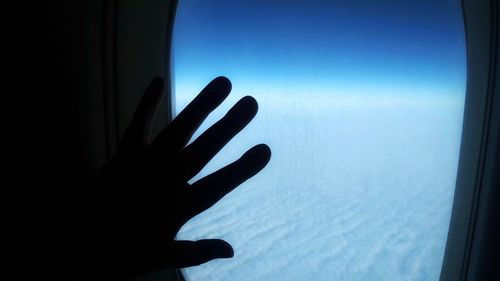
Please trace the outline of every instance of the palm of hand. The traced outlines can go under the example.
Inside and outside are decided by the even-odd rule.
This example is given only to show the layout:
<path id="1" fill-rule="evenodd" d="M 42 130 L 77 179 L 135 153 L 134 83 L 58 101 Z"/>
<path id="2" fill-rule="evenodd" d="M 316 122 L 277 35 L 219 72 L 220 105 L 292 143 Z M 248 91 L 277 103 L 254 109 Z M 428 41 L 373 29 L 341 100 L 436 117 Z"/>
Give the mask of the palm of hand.
<path id="1" fill-rule="evenodd" d="M 212 174 L 205 177 L 189 186 L 187 182 L 203 168 L 207 163 L 227 142 L 250 122 L 257 112 L 257 102 L 252 98 L 247 96 L 239 101 L 228 113 L 225 117 L 211 127 L 192 143 L 186 146 L 195 131 L 211 111 L 217 107 L 230 92 L 231 85 L 227 78 L 220 77 L 213 80 L 179 115 L 150 145 L 149 134 L 154 113 L 163 96 L 163 83 L 161 79 L 155 79 L 148 88 L 123 139 L 117 154 L 111 162 L 99 171 L 93 185 L 99 197 L 89 199 L 94 201 L 94 215 L 90 221 L 100 229 L 98 237 L 99 242 L 91 242 L 97 250 L 102 252 L 105 260 L 111 259 L 121 267 L 125 267 L 128 275 L 136 275 L 167 267 L 183 267 L 201 264 L 215 258 L 233 257 L 233 248 L 224 240 L 212 239 L 196 241 L 178 241 L 174 239 L 181 226 L 193 217 L 209 208 L 234 188 L 260 171 L 270 160 L 270 150 L 265 144 L 257 145 L 245 153 L 240 159 Z"/>

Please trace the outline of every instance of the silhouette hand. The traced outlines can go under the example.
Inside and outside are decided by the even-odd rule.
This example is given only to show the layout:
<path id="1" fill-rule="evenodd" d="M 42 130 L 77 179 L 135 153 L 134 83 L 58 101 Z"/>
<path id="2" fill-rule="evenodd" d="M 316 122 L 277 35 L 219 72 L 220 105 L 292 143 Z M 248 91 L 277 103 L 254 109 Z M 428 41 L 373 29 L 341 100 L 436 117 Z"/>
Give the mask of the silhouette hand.
<path id="1" fill-rule="evenodd" d="M 82 215 L 81 221 L 86 219 L 88 224 L 79 225 L 80 230 L 90 242 L 90 246 L 104 263 L 130 276 L 142 274 L 168 267 L 185 267 L 198 265 L 216 258 L 228 258 L 233 256 L 233 248 L 224 240 L 212 239 L 193 241 L 179 241 L 174 239 L 181 226 L 193 217 L 207 209 L 240 184 L 263 169 L 270 159 L 271 153 L 267 145 L 261 144 L 250 149 L 239 159 L 214 173 L 203 178 L 192 184 L 187 184 L 226 143 L 250 122 L 256 114 L 258 106 L 255 100 L 248 96 L 243 98 L 219 121 L 206 131 L 192 143 L 186 146 L 195 131 L 211 111 L 221 104 L 231 90 L 231 83 L 227 78 L 219 77 L 208 84 L 201 92 L 160 134 L 152 143 L 148 142 L 154 113 L 163 98 L 164 86 L 162 79 L 156 77 L 150 84 L 140 104 L 113 160 L 99 171 L 91 186 L 96 189 L 92 198 L 87 198 L 93 205 L 90 217 L 88 213 Z M 82 230 L 85 225 L 92 225 L 96 231 Z"/>

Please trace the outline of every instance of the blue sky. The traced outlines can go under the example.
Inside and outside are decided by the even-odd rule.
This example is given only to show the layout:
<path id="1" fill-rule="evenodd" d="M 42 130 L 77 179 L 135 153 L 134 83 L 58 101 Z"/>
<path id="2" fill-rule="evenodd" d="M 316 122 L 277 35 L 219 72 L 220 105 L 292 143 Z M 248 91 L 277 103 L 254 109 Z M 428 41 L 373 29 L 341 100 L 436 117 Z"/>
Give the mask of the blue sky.
<path id="1" fill-rule="evenodd" d="M 272 147 L 272 160 L 263 171 L 232 192 L 212 208 L 189 222 L 180 230 L 179 239 L 222 238 L 233 244 L 236 255 L 235 259 L 213 261 L 201 266 L 186 269 L 187 280 L 239 280 L 310 280 L 331 280 L 333 276 L 338 280 L 438 280 L 440 272 L 451 210 L 459 151 L 466 76 L 465 35 L 459 1 L 422 0 L 351 0 L 329 1 L 307 0 L 179 0 L 173 40 L 173 64 L 176 113 L 214 77 L 224 74 L 233 81 L 233 90 L 228 99 L 206 119 L 194 137 L 218 120 L 239 97 L 251 93 L 259 103 L 259 113 L 192 181 L 196 180 L 233 161 L 254 144 L 265 143 Z"/>
<path id="2" fill-rule="evenodd" d="M 215 76 L 226 75 L 243 91 L 259 92 L 263 91 L 284 93 L 292 95 L 341 93 L 377 95 L 382 94 L 445 95 L 463 98 L 465 83 L 465 38 L 459 1 L 421 0 L 376 0 L 355 1 L 351 0 L 329 1 L 311 0 L 307 1 L 285 0 L 274 1 L 264 0 L 212 0 L 208 1 L 192 0 L 180 0 L 174 27 L 173 53 L 175 85 L 177 92 L 197 91 Z"/>

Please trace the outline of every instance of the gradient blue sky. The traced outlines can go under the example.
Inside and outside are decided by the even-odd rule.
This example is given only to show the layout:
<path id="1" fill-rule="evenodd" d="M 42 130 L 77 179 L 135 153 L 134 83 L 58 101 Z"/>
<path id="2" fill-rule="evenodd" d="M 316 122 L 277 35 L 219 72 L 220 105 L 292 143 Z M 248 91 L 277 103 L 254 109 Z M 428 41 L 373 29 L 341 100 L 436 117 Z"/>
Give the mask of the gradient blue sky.
<path id="1" fill-rule="evenodd" d="M 462 15 L 459 1 L 427 0 L 366 0 L 362 1 L 346 0 L 335 1 L 259 0 L 180 0 L 175 21 L 173 44 L 173 54 L 175 85 L 177 93 L 197 91 L 206 83 L 218 75 L 226 75 L 243 91 L 276 91 L 292 95 L 341 93 L 374 95 L 381 94 L 440 95 L 463 98 L 466 73 L 465 40 Z"/>

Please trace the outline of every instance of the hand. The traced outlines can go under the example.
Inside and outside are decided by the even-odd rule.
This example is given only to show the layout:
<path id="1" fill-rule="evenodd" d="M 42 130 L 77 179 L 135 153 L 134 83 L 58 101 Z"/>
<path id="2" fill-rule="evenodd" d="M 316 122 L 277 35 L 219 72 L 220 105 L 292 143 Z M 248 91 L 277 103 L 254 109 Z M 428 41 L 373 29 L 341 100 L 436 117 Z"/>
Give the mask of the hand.
<path id="1" fill-rule="evenodd" d="M 201 92 L 159 135 L 153 142 L 148 141 L 154 114 L 164 96 L 164 84 L 161 78 L 155 78 L 148 88 L 140 104 L 113 160 L 98 172 L 91 185 L 92 195 L 78 201 L 84 202 L 92 210 L 81 214 L 76 226 L 90 245 L 94 254 L 108 266 L 113 263 L 112 268 L 125 272 L 127 276 L 135 276 L 168 267 L 185 267 L 198 265 L 216 258 L 228 258 L 233 256 L 233 249 L 227 242 L 217 239 L 211 239 L 196 241 L 179 241 L 174 239 L 181 226 L 198 214 L 209 208 L 240 184 L 263 169 L 270 159 L 271 153 L 269 147 L 263 144 L 254 146 L 233 163 L 191 184 L 186 183 L 200 171 L 217 152 L 251 121 L 257 112 L 258 106 L 254 98 L 248 96 L 243 98 L 219 121 L 207 130 L 193 142 L 186 146 L 193 134 L 203 121 L 227 96 L 232 88 L 228 78 L 218 77 L 208 84 Z"/>

